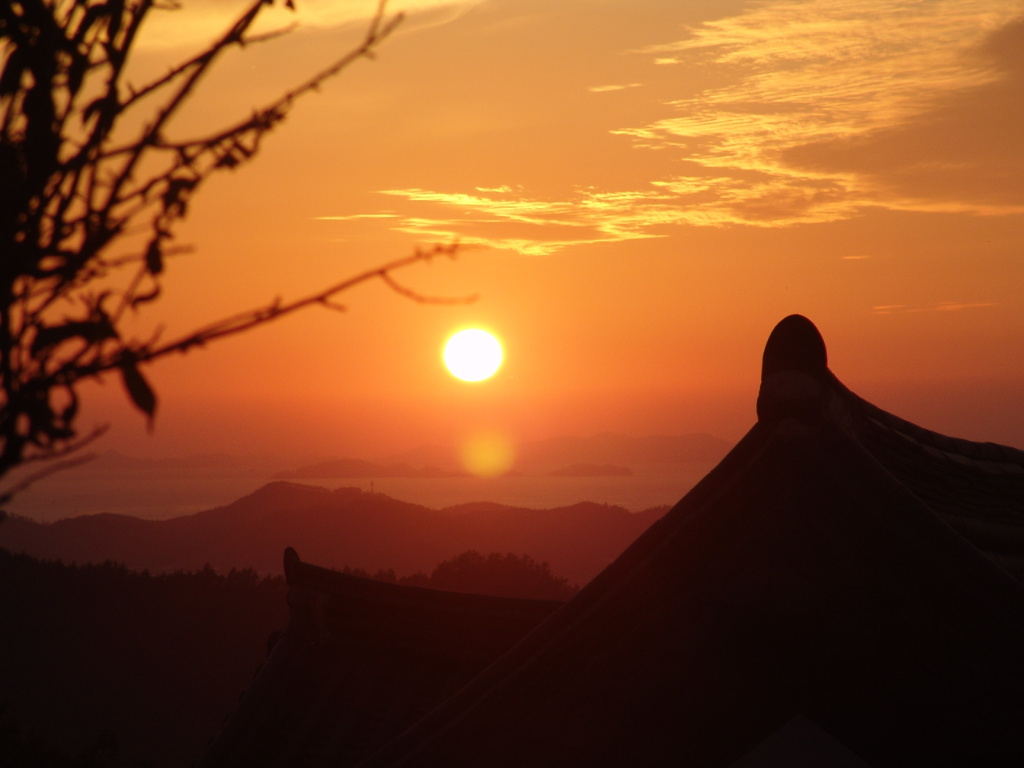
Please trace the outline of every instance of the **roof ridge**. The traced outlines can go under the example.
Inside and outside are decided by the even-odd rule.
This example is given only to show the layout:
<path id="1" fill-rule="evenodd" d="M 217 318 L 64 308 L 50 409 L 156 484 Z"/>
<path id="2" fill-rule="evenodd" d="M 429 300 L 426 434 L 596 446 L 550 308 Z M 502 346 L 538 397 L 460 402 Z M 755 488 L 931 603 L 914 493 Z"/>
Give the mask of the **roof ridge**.
<path id="1" fill-rule="evenodd" d="M 511 610 L 528 612 L 553 610 L 565 601 L 493 595 L 480 593 L 460 592 L 389 582 L 344 572 L 302 561 L 294 548 L 287 547 L 284 554 L 284 568 L 287 582 L 290 588 L 297 587 L 335 597 L 345 597 L 353 595 L 373 595 L 374 599 L 403 603 L 419 603 L 424 607 L 431 606 L 436 609 L 463 610 L 470 608 L 483 608 L 505 611 Z"/>
<path id="2" fill-rule="evenodd" d="M 833 376 L 833 388 L 854 408 L 860 411 L 861 415 L 882 427 L 926 448 L 937 458 L 961 464 L 968 463 L 986 471 L 1011 474 L 1024 473 L 1024 450 L 992 442 L 984 442 L 955 437 L 923 427 L 896 415 L 866 400 L 853 392 Z"/>

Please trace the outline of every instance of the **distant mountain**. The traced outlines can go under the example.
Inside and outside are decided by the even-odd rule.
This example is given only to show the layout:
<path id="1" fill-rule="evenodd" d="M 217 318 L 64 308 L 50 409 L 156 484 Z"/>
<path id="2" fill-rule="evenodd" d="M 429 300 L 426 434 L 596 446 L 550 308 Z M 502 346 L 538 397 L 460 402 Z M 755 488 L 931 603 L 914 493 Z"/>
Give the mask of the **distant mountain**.
<path id="1" fill-rule="evenodd" d="M 392 567 L 399 575 L 430 570 L 441 561 L 468 550 L 521 554 L 552 564 L 552 572 L 580 585 L 588 582 L 667 509 L 661 508 L 635 514 L 622 508 L 587 502 L 549 510 L 523 509 L 488 503 L 467 504 L 438 511 L 349 487 L 334 490 L 278 480 L 229 505 L 170 520 L 147 520 L 112 514 L 88 515 L 42 524 L 12 515 L 0 525 L 0 547 L 38 557 L 81 563 L 115 561 L 133 568 L 158 572 L 201 569 L 207 563 L 219 572 L 248 567 L 264 573 L 280 573 L 283 548 L 293 545 L 305 560 L 324 566 L 362 568 L 371 572 Z"/>
<path id="2" fill-rule="evenodd" d="M 392 478 L 417 478 L 421 479 L 467 477 L 468 473 L 464 471 L 445 470 L 432 466 L 417 468 L 408 463 L 384 464 L 349 458 L 323 461 L 303 466 L 291 471 L 281 471 L 274 474 L 271 479 L 280 480 L 367 479 Z M 575 477 L 630 476 L 634 474 L 630 468 L 611 464 L 575 463 L 545 472 L 547 476 Z M 522 471 L 515 471 L 511 474 L 522 475 Z"/>
<path id="3" fill-rule="evenodd" d="M 417 468 L 407 463 L 389 464 L 381 464 L 359 459 L 345 458 L 318 462 L 300 467 L 293 471 L 283 471 L 275 473 L 273 478 L 287 480 L 322 479 L 419 478 L 433 478 L 466 476 L 466 472 L 447 471 L 431 466 Z"/>
<path id="4" fill-rule="evenodd" d="M 703 463 L 715 464 L 732 448 L 732 443 L 705 433 L 638 437 L 607 433 L 584 437 L 566 436 L 524 443 L 516 447 L 515 470 L 525 474 L 546 474 L 567 466 L 588 464 L 625 466 L 635 471 L 640 467 Z M 450 446 L 422 446 L 416 449 L 387 457 L 384 462 L 421 466 L 433 466 L 456 471 L 460 468 L 457 448 Z"/>

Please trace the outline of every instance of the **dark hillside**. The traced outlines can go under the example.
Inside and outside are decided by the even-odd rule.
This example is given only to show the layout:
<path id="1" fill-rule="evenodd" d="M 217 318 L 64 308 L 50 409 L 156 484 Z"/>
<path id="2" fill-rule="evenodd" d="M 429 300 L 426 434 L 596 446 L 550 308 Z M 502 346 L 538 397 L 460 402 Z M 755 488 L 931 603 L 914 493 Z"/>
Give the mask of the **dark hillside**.
<path id="1" fill-rule="evenodd" d="M 0 551 L 0 766 L 15 768 L 116 768 L 127 766 L 170 768 L 190 766 L 221 727 L 266 656 L 269 638 L 287 625 L 286 586 L 282 577 L 261 578 L 252 570 L 218 575 L 210 567 L 197 572 L 156 575 L 134 572 L 113 563 L 73 567 Z M 401 581 L 427 588 L 554 600 L 568 600 L 577 590 L 527 555 L 467 552 L 437 565 L 429 576 L 420 572 Z M 396 581 L 393 570 L 378 574 L 378 578 Z"/>
<path id="2" fill-rule="evenodd" d="M 60 754 L 78 756 L 88 753 L 99 744 L 109 744 L 114 756 L 109 765 L 187 766 L 198 757 L 227 716 L 265 658 L 269 636 L 287 623 L 284 579 L 261 578 L 249 570 L 221 576 L 210 570 L 156 576 L 134 573 L 121 566 L 109 564 L 73 567 L 0 551 L 0 705 L 8 722 Z"/>

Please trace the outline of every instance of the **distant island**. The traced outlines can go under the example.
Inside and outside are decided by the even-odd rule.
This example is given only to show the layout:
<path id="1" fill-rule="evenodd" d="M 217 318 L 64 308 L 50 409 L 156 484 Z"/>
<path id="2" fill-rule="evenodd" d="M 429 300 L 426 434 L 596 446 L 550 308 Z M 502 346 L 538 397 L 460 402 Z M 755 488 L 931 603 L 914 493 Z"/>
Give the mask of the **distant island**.
<path id="1" fill-rule="evenodd" d="M 713 463 L 721 459 L 731 446 L 728 442 L 705 434 L 670 435 L 635 437 L 604 433 L 587 437 L 563 437 L 522 443 L 516 447 L 516 461 L 510 475 L 542 477 L 627 477 L 646 472 L 652 467 L 676 466 L 694 463 Z M 414 450 L 373 461 L 354 458 L 332 458 L 277 472 L 270 479 L 297 481 L 330 479 L 423 478 L 458 478 L 471 476 L 462 467 L 457 448 L 450 446 L 423 446 Z"/>
<path id="2" fill-rule="evenodd" d="M 208 509 L 238 498 L 272 479 L 319 485 L 356 485 L 442 506 L 459 502 L 487 500 L 517 504 L 530 498 L 529 505 L 566 504 L 598 496 L 599 501 L 614 501 L 634 510 L 674 501 L 732 448 L 729 442 L 706 434 L 653 435 L 642 437 L 603 433 L 582 437 L 566 436 L 516 443 L 514 467 L 495 482 L 467 474 L 457 444 L 423 445 L 409 451 L 371 456 L 357 454 L 358 446 L 340 446 L 338 455 L 297 454 L 193 454 L 181 456 L 147 457 L 104 451 L 91 462 L 62 471 L 58 482 L 36 484 L 5 507 L 8 513 L 38 520 L 55 520 L 88 514 L 119 513 L 146 519 L 167 519 Z"/>
<path id="3" fill-rule="evenodd" d="M 302 466 L 294 470 L 279 471 L 271 477 L 275 480 L 346 479 L 403 478 L 443 478 L 466 477 L 468 473 L 441 469 L 433 466 L 415 467 L 408 463 L 382 464 L 359 459 L 343 458 L 324 461 Z"/>
<path id="4" fill-rule="evenodd" d="M 548 472 L 547 475 L 553 477 L 597 477 L 630 476 L 634 474 L 629 468 L 610 464 L 599 464 L 582 463 L 571 465 Z"/>
<path id="5" fill-rule="evenodd" d="M 695 464 L 716 464 L 732 446 L 731 442 L 702 433 L 637 437 L 611 433 L 601 433 L 585 437 L 565 436 L 524 442 L 515 446 L 515 471 L 523 475 L 542 476 L 565 472 L 565 476 L 593 476 L 584 474 L 573 474 L 568 471 L 583 466 L 604 467 L 629 467 L 632 473 L 642 474 L 654 467 L 661 468 Z M 439 467 L 449 471 L 460 471 L 461 463 L 456 446 L 424 446 L 382 459 L 381 463 Z"/>
<path id="6" fill-rule="evenodd" d="M 355 458 L 344 458 L 323 461 L 299 467 L 294 470 L 285 470 L 274 473 L 270 479 L 290 481 L 340 479 L 413 478 L 417 479 L 470 477 L 468 472 L 439 468 L 432 465 L 416 467 L 408 463 L 382 464 Z M 634 476 L 633 471 L 627 467 L 613 464 L 575 463 L 545 472 L 529 473 L 553 477 L 619 477 Z M 521 476 L 527 473 L 515 471 L 508 474 Z"/>

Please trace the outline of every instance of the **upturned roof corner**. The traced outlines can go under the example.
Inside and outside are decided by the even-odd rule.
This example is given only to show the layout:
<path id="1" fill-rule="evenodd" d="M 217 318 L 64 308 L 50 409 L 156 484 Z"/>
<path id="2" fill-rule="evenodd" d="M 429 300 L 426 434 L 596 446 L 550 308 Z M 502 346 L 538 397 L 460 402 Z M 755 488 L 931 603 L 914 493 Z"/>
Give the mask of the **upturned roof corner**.
<path id="1" fill-rule="evenodd" d="M 763 421 L 783 418 L 812 419 L 821 413 L 824 392 L 829 375 L 825 342 L 815 325 L 803 315 L 792 314 L 778 323 L 769 336 L 763 353 L 761 383 L 757 401 L 758 418 Z"/>

